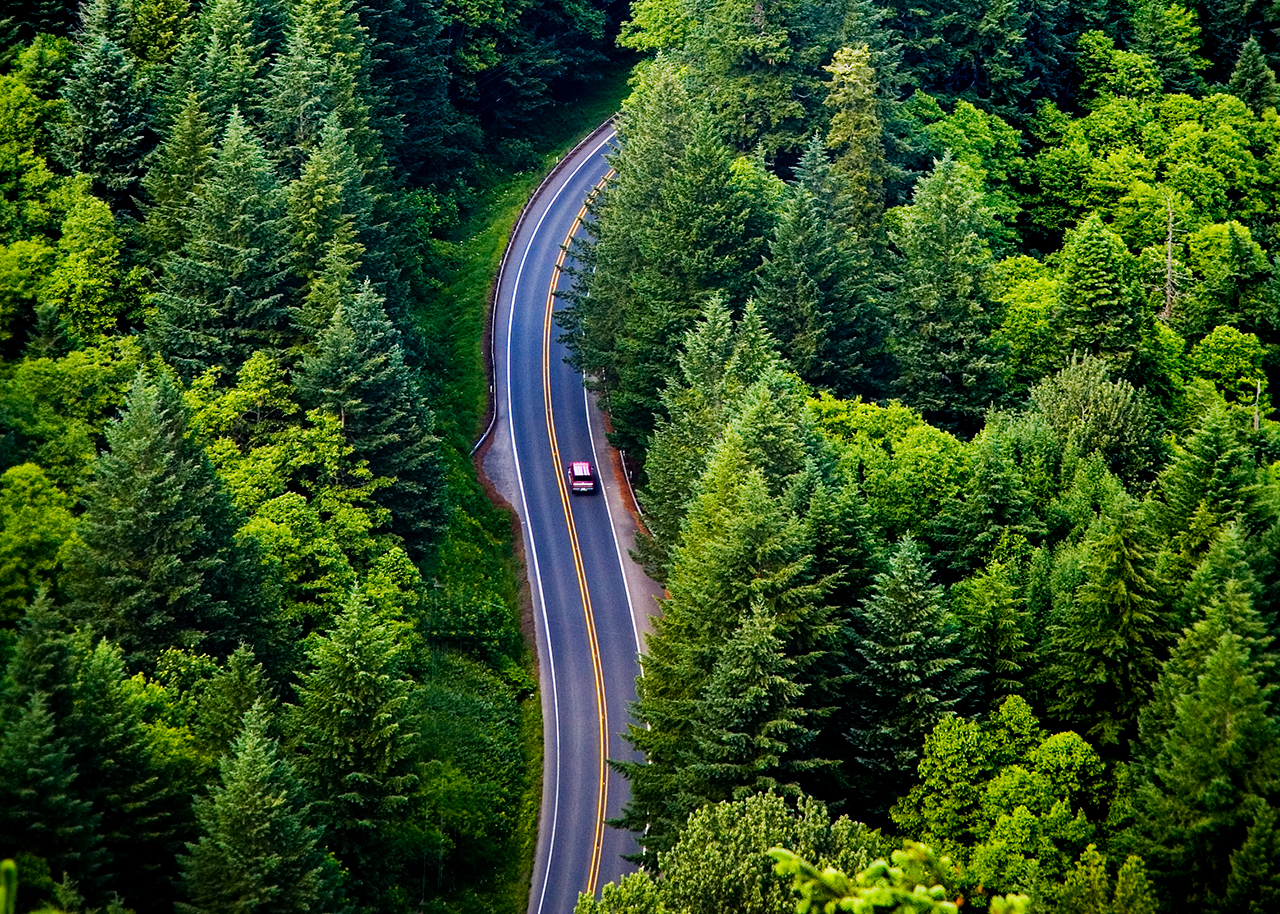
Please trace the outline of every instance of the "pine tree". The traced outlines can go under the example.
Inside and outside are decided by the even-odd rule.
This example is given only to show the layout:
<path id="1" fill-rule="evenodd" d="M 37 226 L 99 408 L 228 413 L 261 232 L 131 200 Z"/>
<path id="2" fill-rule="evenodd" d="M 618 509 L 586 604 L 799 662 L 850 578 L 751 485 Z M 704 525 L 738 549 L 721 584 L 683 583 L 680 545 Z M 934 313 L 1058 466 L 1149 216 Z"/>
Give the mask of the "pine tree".
<path id="1" fill-rule="evenodd" d="M 252 124 L 260 124 L 262 101 L 266 88 L 268 40 L 268 25 L 264 22 L 261 5 L 245 0 L 212 0 L 201 9 L 198 31 L 190 41 L 196 58 L 186 79 L 188 92 L 198 92 L 216 134 L 222 135 L 236 110 Z"/>
<path id="2" fill-rule="evenodd" d="M 202 833 L 198 841 L 187 845 L 188 854 L 180 859 L 184 894 L 189 902 L 176 905 L 180 914 L 201 914 L 230 911 L 258 914 L 327 911 L 336 899 L 336 866 L 324 854 L 321 829 L 314 826 L 302 785 L 268 732 L 269 714 L 261 703 L 245 712 L 242 729 L 220 766 L 221 781 L 208 796 L 196 799 L 195 812 Z"/>
<path id="3" fill-rule="evenodd" d="M 1102 356 L 1115 361 L 1122 367 L 1140 342 L 1143 326 L 1142 303 L 1129 284 L 1127 276 L 1129 256 L 1122 240 L 1105 226 L 1097 213 L 1089 216 L 1070 236 L 1063 250 L 1062 293 L 1054 316 L 1066 349 L 1076 354 Z"/>
<path id="4" fill-rule="evenodd" d="M 66 587 L 74 599 L 67 614 L 119 643 L 132 669 L 147 668 L 167 647 L 199 645 L 212 652 L 225 652 L 242 639 L 252 642 L 262 634 L 259 612 L 255 606 L 258 570 L 250 555 L 235 540 L 238 517 L 201 447 L 189 436 L 180 389 L 164 375 L 154 381 L 140 374 L 128 394 L 123 415 L 106 430 L 108 449 L 97 460 L 86 488 L 86 510 L 80 529 L 80 540 L 67 557 Z"/>
<path id="5" fill-rule="evenodd" d="M 1251 35 L 1243 46 L 1230 78 L 1229 89 L 1230 93 L 1243 101 L 1256 114 L 1261 115 L 1265 109 L 1275 107 L 1280 96 L 1274 72 L 1269 66 L 1256 37 Z"/>
<path id="6" fill-rule="evenodd" d="M 62 96 L 66 106 L 66 122 L 55 128 L 58 158 L 67 169 L 90 176 L 94 193 L 109 202 L 115 211 L 132 211 L 149 155 L 155 145 L 150 102 L 138 78 L 132 60 L 108 37 L 87 31 L 69 77 L 63 87 Z"/>
<path id="7" fill-rule="evenodd" d="M 1094 529 L 1084 544 L 1086 557 L 1083 578 L 1067 611 L 1049 625 L 1047 646 L 1050 711 L 1063 723 L 1100 745 L 1121 745 L 1131 734 L 1172 635 L 1160 602 L 1153 550 L 1136 512 L 1129 510 Z"/>
<path id="8" fill-rule="evenodd" d="M 292 725 L 298 752 L 298 771 L 314 801 L 318 821 L 324 826 L 326 845 L 357 879 L 349 887 L 353 899 L 363 906 L 379 905 L 397 880 L 398 839 L 410 819 L 418 761 L 409 681 L 403 673 L 406 625 L 377 615 L 362 596 L 354 593 L 329 634 L 315 641 L 308 653 L 311 668 L 302 675 Z"/>
<path id="9" fill-rule="evenodd" d="M 184 230 L 190 235 L 182 251 L 166 260 L 157 301 L 157 315 L 149 330 L 152 342 L 184 379 L 191 379 L 213 366 L 234 369 L 260 347 L 283 347 L 289 340 L 288 313 L 280 294 L 287 243 L 283 223 L 285 199 L 272 167 L 260 145 L 239 116 L 234 112 L 208 175 L 196 199 Z"/>
<path id="10" fill-rule="evenodd" d="M 911 206 L 895 210 L 896 218 L 889 236 L 902 255 L 901 279 L 894 294 L 895 320 L 888 345 L 899 369 L 898 385 L 906 402 L 920 410 L 930 422 L 948 428 L 973 429 L 998 392 L 998 360 L 988 337 L 993 324 L 993 306 L 989 294 L 989 274 L 994 261 L 989 242 L 996 222 L 984 200 L 979 180 L 968 167 L 947 157 L 936 163 L 933 172 L 917 184 Z"/>
<path id="11" fill-rule="evenodd" d="M 846 765 L 865 814 L 882 817 L 895 797 L 902 794 L 915 772 L 924 738 L 944 715 L 969 711 L 973 702 L 977 674 L 964 656 L 958 631 L 942 607 L 942 588 L 932 583 L 919 546 L 908 536 L 895 546 L 885 571 L 876 576 L 871 595 L 865 601 L 855 621 L 856 638 L 850 665 L 849 704 L 844 710 L 850 753 Z"/>
<path id="12" fill-rule="evenodd" d="M 1133 823 L 1138 846 L 1167 902 L 1181 910 L 1206 909 L 1227 889 L 1232 851 L 1242 846 L 1255 810 L 1280 788 L 1280 726 L 1269 714 L 1274 687 L 1261 685 L 1240 637 L 1225 633 L 1209 656 L 1193 691 L 1177 699 L 1175 715 L 1149 773 L 1136 783 L 1134 805 L 1144 811 Z"/>
<path id="13" fill-rule="evenodd" d="M 403 358 L 399 335 L 385 315 L 381 298 L 367 283 L 355 296 L 342 304 L 316 343 L 317 352 L 305 358 L 295 381 L 303 400 L 309 408 L 323 408 L 340 418 L 344 433 L 358 457 L 367 460 L 372 474 L 392 481 L 374 495 L 391 513 L 392 530 L 402 537 L 411 556 L 421 559 L 430 553 L 444 525 L 445 497 L 443 475 L 432 413 L 426 405 Z"/>

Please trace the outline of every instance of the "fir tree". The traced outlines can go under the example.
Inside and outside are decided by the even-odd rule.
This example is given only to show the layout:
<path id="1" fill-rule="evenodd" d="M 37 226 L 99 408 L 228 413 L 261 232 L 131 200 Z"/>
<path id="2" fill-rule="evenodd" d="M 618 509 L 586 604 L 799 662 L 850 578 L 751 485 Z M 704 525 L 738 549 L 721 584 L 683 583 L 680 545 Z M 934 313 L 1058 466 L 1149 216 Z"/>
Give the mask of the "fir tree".
<path id="1" fill-rule="evenodd" d="M 823 68 L 831 75 L 824 104 L 833 109 L 826 145 L 836 152 L 836 166 L 850 192 L 852 209 L 856 212 L 862 226 L 874 223 L 884 204 L 884 174 L 886 169 L 883 126 L 881 121 L 879 87 L 870 49 L 866 44 L 853 48 L 843 48 L 836 52 L 831 64 Z"/>
<path id="2" fill-rule="evenodd" d="M 188 92 L 198 92 L 216 134 L 222 134 L 236 110 L 252 124 L 260 124 L 262 102 L 266 87 L 268 41 L 260 5 L 246 0 L 212 0 L 201 9 L 198 31 L 190 41 L 195 57 L 186 80 Z"/>
<path id="3" fill-rule="evenodd" d="M 1229 89 L 1230 93 L 1243 101 L 1256 114 L 1261 115 L 1265 109 L 1275 107 L 1279 96 L 1275 75 L 1268 63 L 1255 36 L 1250 36 L 1243 46 L 1230 78 Z"/>
<path id="4" fill-rule="evenodd" d="M 1140 342 L 1143 326 L 1142 303 L 1129 284 L 1127 276 L 1129 256 L 1122 240 L 1106 227 L 1096 212 L 1087 218 L 1070 236 L 1063 250 L 1062 294 L 1054 315 L 1065 347 L 1074 354 L 1102 356 L 1116 361 L 1122 366 Z"/>
<path id="5" fill-rule="evenodd" d="M 844 710 L 850 754 L 846 762 L 865 814 L 881 817 L 915 774 L 924 738 L 944 715 L 969 711 L 973 702 L 977 671 L 968 666 L 955 625 L 942 608 L 942 588 L 932 584 L 919 545 L 908 536 L 894 547 L 886 570 L 877 576 L 871 593 L 855 620 L 856 638 L 850 665 L 849 704 Z"/>
<path id="6" fill-rule="evenodd" d="M 890 237 L 902 255 L 901 279 L 894 294 L 895 319 L 889 342 L 899 370 L 898 385 L 906 401 L 920 410 L 932 422 L 948 428 L 973 429 L 998 392 L 998 360 L 988 337 L 993 323 L 993 305 L 989 296 L 989 273 L 994 260 L 989 243 L 995 224 L 976 177 L 968 167 L 947 157 L 935 164 L 934 171 L 917 184 L 911 206 L 898 209 Z"/>
<path id="7" fill-rule="evenodd" d="M 357 879 L 350 887 L 353 898 L 363 906 L 378 905 L 394 885 L 397 856 L 402 850 L 398 840 L 411 816 L 417 760 L 409 681 L 403 673 L 406 625 L 379 616 L 361 595 L 354 593 L 331 633 L 315 641 L 308 653 L 311 669 L 303 674 L 298 690 L 299 702 L 291 720 L 298 753 L 298 771 L 314 800 L 317 818 L 325 829 L 327 846 Z"/>
<path id="8" fill-rule="evenodd" d="M 260 703 L 245 712 L 242 729 L 220 766 L 221 782 L 208 797 L 197 798 L 194 811 L 202 834 L 181 859 L 183 892 L 189 902 L 176 905 L 180 914 L 201 914 L 230 911 L 258 914 L 281 914 L 330 910 L 336 899 L 337 866 L 325 855 L 321 842 L 322 830 L 312 823 L 310 804 L 306 802 L 301 783 L 268 732 L 269 717 L 266 708 Z"/>
<path id="9" fill-rule="evenodd" d="M 62 317 L 56 304 L 52 302 L 44 302 L 36 306 L 34 325 L 28 338 L 24 355 L 30 359 L 57 359 L 66 355 L 73 347 L 71 334 L 66 322 Z"/>
<path id="10" fill-rule="evenodd" d="M 74 599 L 67 614 L 119 643 L 133 669 L 148 667 L 163 650 L 176 646 L 201 646 L 213 652 L 229 651 L 241 638 L 252 641 L 262 633 L 255 604 L 258 571 L 250 555 L 235 540 L 237 515 L 202 449 L 187 432 L 185 411 L 178 386 L 163 376 L 153 381 L 140 374 L 129 392 L 122 417 L 106 429 L 108 449 L 97 460 L 86 488 L 86 510 L 80 529 L 80 540 L 68 557 L 65 584 Z"/>
<path id="11" fill-rule="evenodd" d="M 289 317 L 280 293 L 287 245 L 283 221 L 285 200 L 271 164 L 242 119 L 233 113 L 220 147 L 184 228 L 189 237 L 182 251 L 166 260 L 157 301 L 157 316 L 148 331 L 155 346 L 183 378 L 193 378 L 213 366 L 234 369 L 260 347 L 281 347 L 288 342 Z"/>
<path id="12" fill-rule="evenodd" d="M 402 536 L 411 555 L 420 559 L 429 554 L 443 528 L 445 504 L 444 483 L 432 413 L 426 405 L 403 358 L 398 333 L 387 318 L 380 297 L 367 283 L 354 297 L 343 303 L 315 344 L 318 352 L 305 358 L 295 383 L 309 408 L 323 408 L 337 416 L 357 456 L 367 460 L 372 474 L 392 481 L 374 495 L 391 513 L 392 530 Z"/>
<path id="13" fill-rule="evenodd" d="M 62 91 L 66 109 L 66 122 L 55 128 L 58 157 L 67 169 L 90 176 L 94 193 L 109 202 L 115 211 L 132 210 L 147 159 L 155 144 L 149 101 L 136 74 L 134 64 L 115 42 L 102 35 L 86 32 L 82 46 Z"/>
<path id="14" fill-rule="evenodd" d="M 1143 0 L 1135 9 L 1133 20 L 1136 41 L 1131 49 L 1144 54 L 1152 60 L 1162 75 L 1166 92 L 1189 94 L 1203 91 L 1203 81 L 1198 72 L 1209 63 L 1199 56 L 1200 44 L 1200 31 L 1193 11 L 1177 3 L 1169 3 L 1165 0 Z"/>

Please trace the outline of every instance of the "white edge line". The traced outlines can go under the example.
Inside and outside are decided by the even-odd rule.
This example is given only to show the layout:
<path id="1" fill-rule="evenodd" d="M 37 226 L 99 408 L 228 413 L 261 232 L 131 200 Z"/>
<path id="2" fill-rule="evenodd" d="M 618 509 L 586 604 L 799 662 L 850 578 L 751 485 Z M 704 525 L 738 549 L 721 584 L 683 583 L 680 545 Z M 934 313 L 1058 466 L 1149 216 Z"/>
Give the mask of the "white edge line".
<path id="1" fill-rule="evenodd" d="M 541 914 L 549 880 L 557 830 L 560 780 L 560 736 L 557 689 L 554 660 L 545 598 L 532 525 L 528 523 L 528 510 L 515 433 L 511 393 L 511 344 L 515 307 L 522 276 L 532 245 L 532 239 L 537 236 L 544 220 L 551 211 L 560 195 L 576 176 L 616 135 L 616 130 L 610 132 L 563 181 L 533 228 L 512 287 L 506 345 L 506 386 L 509 430 L 516 473 L 537 587 L 547 649 L 548 665 L 551 677 L 553 718 L 556 752 L 556 782 L 553 794 L 553 813 L 546 866 L 536 914 Z"/>

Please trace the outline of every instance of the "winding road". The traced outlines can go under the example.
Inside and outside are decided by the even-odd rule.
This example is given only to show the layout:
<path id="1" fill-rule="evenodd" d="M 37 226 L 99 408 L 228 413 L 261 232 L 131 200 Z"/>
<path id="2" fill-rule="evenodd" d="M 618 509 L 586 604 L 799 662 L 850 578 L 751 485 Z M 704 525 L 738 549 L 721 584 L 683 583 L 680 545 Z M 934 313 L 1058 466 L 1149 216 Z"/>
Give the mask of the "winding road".
<path id="1" fill-rule="evenodd" d="M 621 856 L 637 850 L 632 836 L 602 824 L 622 811 L 628 783 L 605 765 L 605 759 L 634 757 L 622 737 L 635 691 L 639 650 L 660 590 L 628 557 L 636 527 L 604 436 L 603 419 L 579 374 L 567 365 L 550 314 L 559 304 L 553 293 L 571 279 L 562 272 L 565 245 L 581 228 L 587 196 L 609 175 L 605 154 L 613 149 L 615 133 L 606 123 L 567 155 L 532 197 L 514 231 L 498 279 L 493 328 L 495 415 L 483 471 L 520 516 L 536 625 L 545 741 L 543 800 L 528 914 L 570 914 L 580 892 L 597 893 L 600 886 L 635 868 Z M 570 461 L 586 459 L 596 466 L 598 485 L 595 495 L 570 495 L 563 469 Z"/>

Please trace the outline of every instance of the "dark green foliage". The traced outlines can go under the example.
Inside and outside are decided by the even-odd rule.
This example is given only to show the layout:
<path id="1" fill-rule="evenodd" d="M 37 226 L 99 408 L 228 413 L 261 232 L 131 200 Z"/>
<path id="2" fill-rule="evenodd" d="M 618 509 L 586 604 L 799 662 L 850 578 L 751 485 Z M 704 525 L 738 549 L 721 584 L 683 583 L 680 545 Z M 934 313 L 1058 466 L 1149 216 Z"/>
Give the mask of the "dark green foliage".
<path id="1" fill-rule="evenodd" d="M 281 294 L 287 245 L 283 219 L 285 199 L 272 167 L 256 138 L 238 115 L 233 113 L 220 147 L 183 225 L 189 236 L 182 250 L 165 260 L 160 292 L 156 299 L 157 314 L 148 331 L 153 346 L 184 379 L 193 378 L 211 367 L 236 368 L 258 347 L 280 347 L 288 341 L 289 316 Z"/>
<path id="2" fill-rule="evenodd" d="M 1171 905 L 1182 908 L 1208 905 L 1225 891 L 1232 865 L 1228 851 L 1242 847 L 1259 805 L 1274 796 L 1280 783 L 1280 727 L 1269 714 L 1272 686 L 1262 684 L 1239 636 L 1224 634 L 1207 658 L 1192 691 L 1181 696 L 1175 704 L 1174 718 L 1159 744 L 1149 772 L 1136 783 L 1134 804 L 1144 812 L 1133 825 L 1137 845 L 1152 870 L 1153 879 Z M 1256 840 L 1249 853 L 1258 853 Z"/>
<path id="3" fill-rule="evenodd" d="M 358 457 L 365 459 L 374 475 L 391 481 L 373 497 L 391 512 L 391 529 L 402 537 L 411 556 L 421 559 L 429 555 L 445 523 L 446 497 L 433 416 L 417 388 L 411 370 L 405 365 L 399 335 L 385 314 L 381 297 L 368 284 L 340 305 L 316 343 L 317 352 L 305 358 L 295 381 L 305 404 L 327 410 L 339 418 L 344 434 Z"/>
<path id="4" fill-rule="evenodd" d="M 1251 36 L 1244 44 L 1232 73 L 1229 85 L 1229 91 L 1244 102 L 1255 114 L 1260 114 L 1267 108 L 1275 108 L 1277 101 L 1278 93 L 1275 75 L 1263 54 L 1256 37 Z"/>
<path id="5" fill-rule="evenodd" d="M 1280 840 L 1277 835 L 1277 810 L 1273 807 L 1259 804 L 1244 844 L 1231 856 L 1231 869 L 1222 903 L 1222 910 L 1241 912 L 1245 914 L 1263 914 L 1280 904 Z"/>
<path id="6" fill-rule="evenodd" d="M 1108 229 L 1096 213 L 1084 221 L 1071 236 L 1063 250 L 1063 275 L 1062 296 L 1055 314 L 1055 322 L 1067 350 L 1073 356 L 1101 356 L 1123 367 L 1128 357 L 1139 344 L 1143 327 L 1141 303 L 1130 286 L 1127 275 L 1129 256 L 1121 239 Z"/>
<path id="7" fill-rule="evenodd" d="M 66 168 L 91 176 L 94 193 L 111 203 L 114 210 L 133 210 L 147 156 L 155 146 L 150 104 L 130 58 L 108 36 L 92 31 L 86 31 L 70 75 L 63 87 L 62 93 L 68 120 L 57 128 L 58 157 Z"/>
<path id="8" fill-rule="evenodd" d="M 145 232 L 158 251 L 167 254 L 182 251 L 190 237 L 190 220 L 198 199 L 197 195 L 212 166 L 214 130 L 198 92 L 188 91 L 157 152 L 155 161 L 143 181 L 153 203 L 146 213 Z"/>
<path id="9" fill-rule="evenodd" d="M 199 646 L 214 652 L 229 652 L 241 639 L 253 643 L 265 635 L 255 555 L 235 538 L 239 518 L 202 449 L 189 435 L 180 392 L 167 376 L 152 379 L 140 374 L 128 395 L 122 417 L 106 429 L 108 450 L 99 457 L 86 488 L 86 513 L 78 532 L 80 540 L 69 554 L 63 584 L 73 599 L 67 614 L 120 644 L 132 668 L 148 668 L 166 648 Z"/>
<path id="10" fill-rule="evenodd" d="M 220 765 L 222 782 L 208 796 L 196 799 L 195 812 L 202 833 L 198 841 L 187 845 L 188 854 L 181 859 L 184 895 L 190 902 L 176 905 L 181 914 L 213 914 L 230 910 L 268 914 L 332 910 L 337 901 L 338 875 L 337 865 L 323 853 L 322 830 L 313 825 L 301 783 L 268 732 L 269 714 L 260 703 L 244 713 L 243 728 Z"/>
<path id="11" fill-rule="evenodd" d="M 973 710 L 976 673 L 963 651 L 955 624 L 942 607 L 942 589 L 932 583 L 918 543 L 907 537 L 893 549 L 886 571 L 876 576 L 872 591 L 855 618 L 855 640 L 852 651 L 848 704 L 838 712 L 846 723 L 849 753 L 845 761 L 850 779 L 856 785 L 859 808 L 866 814 L 882 817 L 895 796 L 901 793 L 915 773 L 923 738 L 944 715 Z"/>

